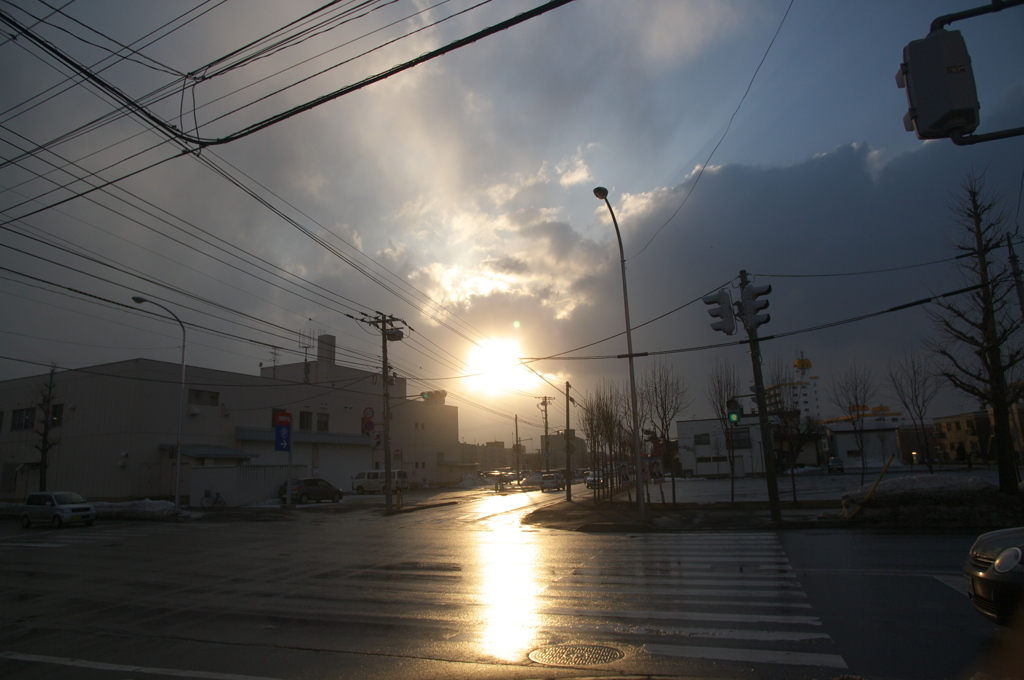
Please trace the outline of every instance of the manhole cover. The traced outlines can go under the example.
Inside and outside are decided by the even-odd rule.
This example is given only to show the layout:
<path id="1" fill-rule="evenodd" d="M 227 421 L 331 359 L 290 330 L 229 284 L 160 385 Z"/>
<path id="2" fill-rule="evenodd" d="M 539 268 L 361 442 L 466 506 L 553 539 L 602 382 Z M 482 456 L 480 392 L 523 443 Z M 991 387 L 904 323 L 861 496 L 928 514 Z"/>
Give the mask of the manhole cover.
<path id="1" fill-rule="evenodd" d="M 621 651 L 609 647 L 590 645 L 566 645 L 539 648 L 529 654 L 529 658 L 534 662 L 546 665 L 569 667 L 610 663 L 621 659 L 624 655 Z"/>

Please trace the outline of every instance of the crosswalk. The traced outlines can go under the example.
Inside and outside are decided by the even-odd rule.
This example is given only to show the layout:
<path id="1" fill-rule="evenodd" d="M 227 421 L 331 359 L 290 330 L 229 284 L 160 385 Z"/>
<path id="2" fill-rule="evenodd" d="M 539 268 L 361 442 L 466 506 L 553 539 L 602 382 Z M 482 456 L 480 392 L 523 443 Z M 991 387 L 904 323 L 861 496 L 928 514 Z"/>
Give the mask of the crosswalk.
<path id="1" fill-rule="evenodd" d="M 226 610 L 239 617 L 231 628 L 272 629 L 281 645 L 308 645 L 311 621 L 322 630 L 354 630 L 361 636 L 359 646 L 417 658 L 493 658 L 512 663 L 526 662 L 531 651 L 570 642 L 622 651 L 622 659 L 589 668 L 641 673 L 651 665 L 669 669 L 679 664 L 700 670 L 701 664 L 759 664 L 789 669 L 847 669 L 846 664 L 794 572 L 777 535 L 767 532 L 678 533 L 588 536 L 523 532 L 485 520 L 488 531 L 446 531 L 446 541 L 426 535 L 422 526 L 410 527 L 404 541 L 376 535 L 357 552 L 329 548 L 297 553 L 293 545 L 266 551 L 263 533 L 243 534 L 216 524 L 127 523 L 68 530 L 31 530 L 0 539 L 0 554 L 34 556 L 59 548 L 120 545 L 132 550 L 155 541 L 189 545 L 188 579 L 159 576 L 117 585 L 118 596 L 130 599 L 144 619 L 162 620 L 163 612 L 187 606 L 190 630 L 221 631 Z"/>
<path id="2" fill-rule="evenodd" d="M 776 535 L 765 533 L 721 533 L 717 534 L 663 534 L 634 536 L 599 554 L 549 586 L 545 592 L 546 614 L 571 617 L 584 622 L 613 622 L 622 642 L 636 645 L 646 654 L 668 657 L 847 669 L 842 656 L 837 653 L 793 571 Z"/>

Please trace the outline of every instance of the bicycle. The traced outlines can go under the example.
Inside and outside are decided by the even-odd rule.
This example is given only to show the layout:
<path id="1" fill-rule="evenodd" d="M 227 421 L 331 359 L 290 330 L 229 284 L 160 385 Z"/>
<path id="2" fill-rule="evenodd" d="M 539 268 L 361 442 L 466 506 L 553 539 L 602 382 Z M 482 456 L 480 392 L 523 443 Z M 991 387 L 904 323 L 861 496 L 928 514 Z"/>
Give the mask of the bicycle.
<path id="1" fill-rule="evenodd" d="M 201 506 L 205 508 L 216 507 L 224 507 L 225 503 L 225 500 L 218 490 L 218 492 L 211 492 L 211 490 L 207 489 L 200 501 Z"/>

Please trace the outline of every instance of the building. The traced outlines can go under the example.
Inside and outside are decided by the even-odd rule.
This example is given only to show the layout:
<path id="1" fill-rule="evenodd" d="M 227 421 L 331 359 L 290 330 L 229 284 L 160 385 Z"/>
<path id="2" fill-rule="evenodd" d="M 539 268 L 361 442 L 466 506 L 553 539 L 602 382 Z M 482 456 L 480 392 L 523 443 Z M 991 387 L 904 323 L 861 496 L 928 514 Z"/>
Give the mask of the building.
<path id="1" fill-rule="evenodd" d="M 683 477 L 726 477 L 730 476 L 729 453 L 729 442 L 733 445 L 733 469 L 735 477 L 764 473 L 763 450 L 760 429 L 757 425 L 724 425 L 717 419 L 699 419 L 676 422 L 679 461 Z"/>
<path id="2" fill-rule="evenodd" d="M 549 435 L 540 435 L 540 448 L 542 459 L 539 470 L 564 470 L 566 466 L 566 439 L 564 429 Z M 568 429 L 571 446 L 571 462 L 574 469 L 582 469 L 591 466 L 591 458 L 586 440 L 577 436 L 575 429 Z"/>
<path id="3" fill-rule="evenodd" d="M 894 417 L 866 419 L 861 422 L 863 447 L 859 447 L 853 423 L 848 419 L 836 420 L 825 425 L 830 448 L 830 456 L 841 459 L 847 471 L 854 471 L 863 467 L 874 469 L 884 466 L 889 459 L 895 456 L 893 465 L 903 465 L 899 460 L 898 433 L 900 420 L 898 414 Z"/>
<path id="4" fill-rule="evenodd" d="M 197 502 L 204 489 L 218 489 L 232 506 L 273 498 L 279 485 L 290 476 L 319 476 L 347 490 L 351 476 L 362 470 L 385 467 L 377 436 L 383 395 L 381 374 L 335 364 L 335 337 L 320 335 L 315 360 L 263 368 L 259 377 L 188 365 L 185 374 L 179 492 L 184 502 Z M 54 372 L 46 468 L 46 488 L 75 489 L 95 501 L 174 497 L 175 459 L 181 388 L 181 364 L 135 359 L 81 369 Z M 393 467 L 406 470 L 412 484 L 452 484 L 461 480 L 461 470 L 449 466 L 458 460 L 458 408 L 408 398 L 405 378 L 390 377 L 392 416 L 390 443 Z M 41 396 L 50 376 L 43 375 L 0 382 L 0 500 L 17 501 L 40 486 Z M 292 413 L 291 470 L 288 451 L 275 451 L 274 411 Z"/>

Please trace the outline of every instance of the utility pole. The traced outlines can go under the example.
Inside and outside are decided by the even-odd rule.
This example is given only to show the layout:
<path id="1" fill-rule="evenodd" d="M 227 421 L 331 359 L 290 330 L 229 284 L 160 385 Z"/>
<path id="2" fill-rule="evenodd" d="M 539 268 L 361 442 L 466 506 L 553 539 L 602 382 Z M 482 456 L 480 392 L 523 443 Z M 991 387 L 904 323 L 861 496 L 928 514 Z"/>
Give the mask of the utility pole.
<path id="1" fill-rule="evenodd" d="M 365 318 L 359 319 L 350 315 L 345 315 L 362 323 L 373 326 L 381 330 L 382 354 L 382 445 L 384 453 L 384 463 L 385 481 L 384 485 L 385 501 L 385 514 L 391 514 L 393 510 L 392 495 L 394 490 L 392 486 L 392 454 L 390 440 L 390 422 L 391 418 L 390 401 L 390 385 L 391 381 L 388 357 L 388 341 L 401 341 L 405 335 L 402 329 L 395 326 L 396 321 L 408 325 L 405 321 L 396 317 L 378 312 L 377 316 L 371 317 L 364 314 Z"/>
<path id="2" fill-rule="evenodd" d="M 1007 234 L 1006 239 L 1009 252 L 1009 260 L 1011 265 L 1015 289 L 1017 294 L 1018 304 L 1021 310 L 1022 317 L 1024 317 L 1024 284 L 1022 284 L 1021 273 L 1019 262 L 1013 247 L 1011 234 Z"/>
<path id="3" fill-rule="evenodd" d="M 573 401 L 569 393 L 571 386 L 567 380 L 566 385 L 566 421 L 564 437 L 564 443 L 566 462 L 566 500 L 571 502 L 572 498 L 571 486 L 573 478 L 573 469 L 571 461 L 572 443 L 570 433 L 570 405 Z"/>
<path id="4" fill-rule="evenodd" d="M 740 285 L 742 302 L 738 303 L 740 315 L 748 335 L 755 385 L 755 396 L 758 407 L 758 413 L 763 449 L 765 472 L 771 519 L 775 522 L 781 522 L 781 512 L 776 478 L 775 459 L 771 436 L 771 430 L 768 418 L 762 370 L 762 362 L 757 331 L 757 326 L 768 321 L 767 315 L 763 315 L 763 321 L 755 312 L 767 306 L 767 302 L 763 302 L 763 307 L 754 308 L 755 295 L 743 295 L 749 285 L 746 270 L 740 270 Z M 771 289 L 769 285 L 761 294 L 767 294 Z"/>
<path id="5" fill-rule="evenodd" d="M 521 481 L 520 458 L 520 443 L 518 429 L 518 416 L 516 413 L 515 418 L 515 456 L 516 478 L 517 483 Z"/>
<path id="6" fill-rule="evenodd" d="M 542 403 L 537 406 L 543 411 L 544 419 L 544 440 L 545 472 L 550 472 L 550 439 L 548 434 L 549 430 L 548 425 L 548 404 L 554 401 L 553 397 L 540 397 Z"/>

